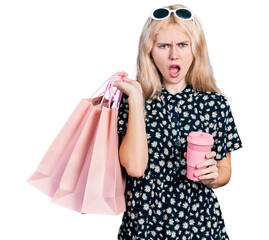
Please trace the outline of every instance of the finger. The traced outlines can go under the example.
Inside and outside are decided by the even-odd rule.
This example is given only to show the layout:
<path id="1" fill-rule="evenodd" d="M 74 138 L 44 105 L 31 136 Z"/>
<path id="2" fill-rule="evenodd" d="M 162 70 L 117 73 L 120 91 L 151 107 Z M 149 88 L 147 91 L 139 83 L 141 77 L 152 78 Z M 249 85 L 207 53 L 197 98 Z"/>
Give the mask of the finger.
<path id="1" fill-rule="evenodd" d="M 216 164 L 216 163 L 215 159 L 214 159 L 210 158 L 212 159 L 206 160 L 203 162 L 199 163 L 196 167 L 197 169 L 210 166 L 215 166 Z"/>
<path id="2" fill-rule="evenodd" d="M 213 158 L 216 156 L 216 152 L 214 151 L 211 152 L 206 154 L 206 158 L 208 159 Z"/>
<path id="3" fill-rule="evenodd" d="M 183 152 L 185 153 L 183 154 L 185 159 L 187 159 L 187 152 Z"/>
<path id="4" fill-rule="evenodd" d="M 129 96 L 129 94 L 131 90 L 131 84 L 128 83 L 124 81 L 118 81 L 114 82 L 113 86 L 117 87 L 119 90 L 128 96 Z"/>
<path id="5" fill-rule="evenodd" d="M 113 87 L 116 87 L 121 90 L 124 88 L 126 88 L 126 83 L 123 83 L 125 82 L 118 80 L 120 81 L 116 81 L 113 83 Z"/>
<path id="6" fill-rule="evenodd" d="M 218 173 L 213 173 L 209 174 L 198 177 L 199 180 L 213 180 L 217 179 L 218 175 Z"/>
<path id="7" fill-rule="evenodd" d="M 197 171 L 195 174 L 195 176 L 198 176 L 196 177 L 200 176 L 213 173 L 218 172 L 218 168 L 215 166 L 211 166 L 209 167 L 204 169 L 200 171 Z"/>
<path id="8" fill-rule="evenodd" d="M 129 76 L 128 75 L 126 72 L 122 71 L 120 72 L 118 72 L 113 75 L 115 75 L 123 77 Z"/>
<path id="9" fill-rule="evenodd" d="M 126 76 L 127 77 L 122 77 L 122 80 L 126 82 L 132 82 L 133 80 L 129 78 Z"/>

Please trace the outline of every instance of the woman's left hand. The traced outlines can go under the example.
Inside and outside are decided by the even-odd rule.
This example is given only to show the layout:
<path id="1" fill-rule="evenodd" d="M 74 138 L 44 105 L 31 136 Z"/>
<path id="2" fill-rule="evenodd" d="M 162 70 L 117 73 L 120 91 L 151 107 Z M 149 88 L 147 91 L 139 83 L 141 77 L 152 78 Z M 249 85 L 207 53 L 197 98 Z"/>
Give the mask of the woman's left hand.
<path id="1" fill-rule="evenodd" d="M 212 187 L 213 183 L 218 177 L 219 176 L 218 172 L 217 161 L 213 158 L 216 156 L 216 152 L 213 151 L 207 154 L 206 155 L 206 160 L 200 163 L 196 166 L 197 168 L 198 169 L 196 173 L 195 174 L 196 178 L 197 176 L 201 182 L 205 185 Z M 199 171 L 198 170 L 200 169 L 204 167 L 206 167 L 206 168 Z"/>
<path id="2" fill-rule="evenodd" d="M 209 187 L 212 187 L 214 182 L 218 177 L 219 176 L 218 172 L 217 161 L 213 158 L 216 156 L 216 152 L 214 151 L 213 151 L 205 155 L 206 160 L 200 163 L 196 166 L 197 170 L 197 171 L 195 174 L 196 178 L 197 176 L 201 182 L 205 185 Z M 184 156 L 187 160 L 187 152 L 186 153 L 185 151 Z M 203 168 L 206 167 L 205 169 L 200 169 Z"/>

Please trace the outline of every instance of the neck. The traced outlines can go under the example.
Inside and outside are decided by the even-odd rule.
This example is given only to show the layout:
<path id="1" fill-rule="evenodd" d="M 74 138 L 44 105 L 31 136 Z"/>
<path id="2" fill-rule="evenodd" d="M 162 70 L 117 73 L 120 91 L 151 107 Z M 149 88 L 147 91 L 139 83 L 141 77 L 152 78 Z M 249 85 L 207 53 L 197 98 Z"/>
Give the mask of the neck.
<path id="1" fill-rule="evenodd" d="M 175 84 L 171 83 L 164 83 L 164 87 L 165 87 L 167 91 L 174 95 L 175 94 L 181 92 L 186 88 L 187 84 L 185 80 L 184 80 L 180 81 L 181 82 Z"/>

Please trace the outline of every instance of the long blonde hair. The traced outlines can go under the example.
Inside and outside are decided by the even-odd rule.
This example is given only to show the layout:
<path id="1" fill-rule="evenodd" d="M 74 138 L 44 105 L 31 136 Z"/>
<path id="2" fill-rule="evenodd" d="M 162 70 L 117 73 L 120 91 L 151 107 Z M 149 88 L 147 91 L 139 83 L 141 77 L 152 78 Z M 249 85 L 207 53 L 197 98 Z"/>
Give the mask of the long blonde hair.
<path id="1" fill-rule="evenodd" d="M 151 53 L 155 40 L 157 34 L 168 26 L 172 24 L 185 34 L 190 38 L 193 57 L 193 61 L 185 78 L 186 82 L 192 85 L 194 89 L 203 92 L 207 91 L 214 92 L 220 92 L 216 84 L 209 58 L 204 34 L 200 22 L 195 15 L 193 20 L 182 20 L 172 14 L 169 17 L 163 20 L 153 20 L 150 18 L 146 21 L 140 37 L 139 46 L 139 50 L 137 60 L 137 78 L 142 87 L 145 99 L 155 98 L 160 94 L 162 85 L 162 76 L 155 64 L 153 59 Z M 166 7 L 169 9 L 175 9 L 180 7 L 185 8 L 185 6 L 178 4 Z"/>

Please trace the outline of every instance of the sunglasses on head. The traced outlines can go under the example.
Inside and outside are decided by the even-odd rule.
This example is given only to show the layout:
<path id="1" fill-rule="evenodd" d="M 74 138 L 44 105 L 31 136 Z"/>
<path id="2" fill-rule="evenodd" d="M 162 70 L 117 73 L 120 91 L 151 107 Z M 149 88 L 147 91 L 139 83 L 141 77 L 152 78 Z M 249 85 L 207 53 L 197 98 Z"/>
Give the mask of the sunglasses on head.
<path id="1" fill-rule="evenodd" d="M 154 10 L 153 10 L 151 14 L 151 19 L 158 20 L 162 20 L 169 17 L 171 13 L 172 13 L 179 18 L 183 20 L 193 20 L 193 16 L 194 17 L 192 13 L 189 9 L 185 8 L 178 8 L 174 10 L 173 9 L 163 8 L 159 8 Z"/>

